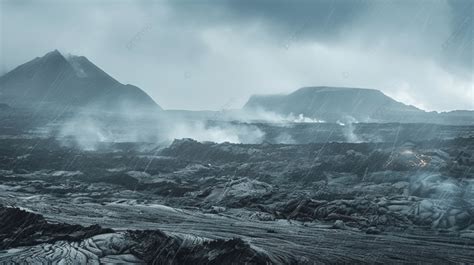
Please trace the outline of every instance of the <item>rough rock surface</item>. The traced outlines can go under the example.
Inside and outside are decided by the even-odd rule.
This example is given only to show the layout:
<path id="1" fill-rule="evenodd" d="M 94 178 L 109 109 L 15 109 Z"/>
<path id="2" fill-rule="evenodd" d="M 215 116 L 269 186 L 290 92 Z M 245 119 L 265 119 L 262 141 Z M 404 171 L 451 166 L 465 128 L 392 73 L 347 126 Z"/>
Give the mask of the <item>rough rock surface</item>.
<path id="1" fill-rule="evenodd" d="M 140 243 L 132 247 L 131 252 L 138 257 L 150 264 L 244 264 L 269 264 L 270 260 L 266 255 L 253 249 L 247 244 L 240 239 L 203 241 L 198 244 L 190 244 L 178 238 L 171 238 L 158 231 L 137 231 L 133 232 L 129 232 L 129 236 L 135 241 Z"/>
<path id="2" fill-rule="evenodd" d="M 177 237 L 171 237 L 158 230 L 132 231 L 117 233 L 111 229 L 103 229 L 97 225 L 85 227 L 79 225 L 59 224 L 53 224 L 46 222 L 43 216 L 15 208 L 1 207 L 0 212 L 0 237 L 1 241 L 0 250 L 8 249 L 8 251 L 0 252 L 0 263 L 18 262 L 39 263 L 69 263 L 73 262 L 83 264 L 115 263 L 184 264 L 269 264 L 270 260 L 266 254 L 255 250 L 242 240 L 237 238 L 228 240 L 217 239 L 211 240 L 200 238 L 191 241 Z"/>
<path id="3" fill-rule="evenodd" d="M 213 261 L 217 264 L 228 259 L 257 264 L 267 261 L 277 264 L 410 262 L 419 263 L 468 263 L 474 259 L 474 179 L 472 155 L 474 148 L 474 138 L 459 138 L 451 140 L 409 141 L 373 143 L 343 143 L 337 142 L 306 144 L 241 144 L 198 142 L 190 139 L 178 140 L 165 149 L 144 148 L 138 144 L 113 144 L 94 151 L 86 151 L 62 145 L 53 139 L 3 139 L 0 148 L 0 203 L 7 206 L 0 218 L 9 224 L 1 233 L 3 250 L 0 254 L 0 262 L 18 261 L 33 257 L 38 260 L 66 260 L 72 257 L 86 259 L 92 263 L 132 263 L 155 262 L 160 264 Z M 155 254 L 150 250 L 161 243 L 167 245 Z M 90 225 L 99 225 L 121 232 L 107 233 L 106 229 Z M 28 221 L 24 224 L 11 222 L 23 218 Z"/>
<path id="4" fill-rule="evenodd" d="M 79 225 L 71 225 L 62 223 L 56 224 L 47 222 L 43 216 L 16 208 L 12 208 L 0 206 L 0 250 L 21 246 L 25 246 L 46 243 L 52 243 L 60 240 L 77 241 L 94 236 L 94 235 L 113 232 L 113 229 L 104 229 L 98 225 L 94 225 L 86 227 Z"/>

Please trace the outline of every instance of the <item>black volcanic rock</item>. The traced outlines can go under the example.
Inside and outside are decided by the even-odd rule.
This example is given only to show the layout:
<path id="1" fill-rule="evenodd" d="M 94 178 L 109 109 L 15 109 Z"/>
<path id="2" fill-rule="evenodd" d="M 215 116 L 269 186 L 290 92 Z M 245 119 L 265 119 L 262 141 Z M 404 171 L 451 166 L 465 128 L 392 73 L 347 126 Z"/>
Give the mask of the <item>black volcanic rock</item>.
<path id="1" fill-rule="evenodd" d="M 228 240 L 217 239 L 199 244 L 195 244 L 187 246 L 183 240 L 175 237 L 170 237 L 158 230 L 153 231 L 129 231 L 128 234 L 133 240 L 140 243 L 131 249 L 131 253 L 143 260 L 149 264 L 239 264 L 270 264 L 271 261 L 267 255 L 261 252 L 258 252 L 252 248 L 240 238 L 236 238 Z"/>
<path id="2" fill-rule="evenodd" d="M 96 66 L 83 56 L 63 56 L 59 51 L 55 50 L 41 57 L 36 58 L 20 66 L 0 77 L 0 84 L 1 102 L 17 106 L 36 107 L 50 106 L 87 107 L 115 111 L 124 107 L 131 107 L 135 110 L 162 110 L 143 90 L 131 85 L 123 85 Z"/>
<path id="3" fill-rule="evenodd" d="M 161 150 L 159 154 L 167 156 L 175 156 L 181 159 L 199 161 L 247 161 L 250 157 L 246 150 L 243 150 L 229 143 L 217 144 L 210 142 L 206 142 L 202 143 L 188 138 L 183 139 L 175 139 L 170 146 Z"/>
<path id="4" fill-rule="evenodd" d="M 29 212 L 16 208 L 12 208 L 0 206 L 0 250 L 21 246 L 25 246 L 34 245 L 42 243 L 51 243 L 60 240 L 77 241 L 94 236 L 94 235 L 115 232 L 111 229 L 105 229 L 97 225 L 86 227 L 80 225 L 58 224 L 48 223 L 42 215 Z"/>
<path id="5" fill-rule="evenodd" d="M 338 120 L 342 121 L 353 118 L 359 121 L 396 121 L 404 117 L 423 114 L 426 112 L 413 106 L 409 106 L 396 101 L 377 90 L 371 89 L 354 88 L 332 87 L 305 87 L 287 95 L 279 95 L 259 96 L 255 95 L 251 97 L 244 107 L 246 109 L 260 109 L 265 111 L 269 111 L 285 115 L 297 115 L 302 114 L 305 116 L 334 122 Z"/>

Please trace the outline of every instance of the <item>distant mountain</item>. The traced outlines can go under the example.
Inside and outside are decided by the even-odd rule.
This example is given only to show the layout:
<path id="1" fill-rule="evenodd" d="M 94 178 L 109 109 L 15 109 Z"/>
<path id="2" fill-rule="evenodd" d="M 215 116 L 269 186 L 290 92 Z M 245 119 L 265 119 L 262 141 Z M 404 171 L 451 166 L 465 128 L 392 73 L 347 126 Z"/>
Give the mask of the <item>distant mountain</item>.
<path id="1" fill-rule="evenodd" d="M 132 85 L 126 85 L 122 84 L 110 76 L 83 56 L 63 56 L 59 51 L 55 50 L 21 65 L 0 77 L 0 103 L 6 103 L 12 106 L 41 107 L 53 107 L 62 106 L 95 108 L 104 110 L 115 111 L 121 110 L 125 107 L 131 107 L 135 110 L 161 110 L 161 107 L 157 104 L 141 89 Z"/>
<path id="2" fill-rule="evenodd" d="M 427 112 L 413 106 L 404 104 L 393 99 L 387 96 L 378 90 L 372 89 L 337 87 L 305 87 L 286 95 L 253 95 L 244 106 L 244 110 L 252 110 L 273 112 L 282 115 L 298 115 L 302 114 L 306 117 L 313 118 L 330 122 L 342 121 L 375 122 L 424 122 L 462 124 L 467 123 L 474 124 L 474 112 L 470 111 L 440 113 L 434 112 Z"/>

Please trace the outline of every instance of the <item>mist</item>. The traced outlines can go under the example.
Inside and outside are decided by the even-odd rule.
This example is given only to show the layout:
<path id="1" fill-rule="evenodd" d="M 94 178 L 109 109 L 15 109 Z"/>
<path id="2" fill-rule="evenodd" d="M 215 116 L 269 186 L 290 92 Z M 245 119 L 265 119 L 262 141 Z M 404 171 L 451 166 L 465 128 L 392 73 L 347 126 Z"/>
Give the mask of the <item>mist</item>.
<path id="1" fill-rule="evenodd" d="M 473 0 L 67 0 L 0 0 L 0 264 L 136 264 L 366 264 L 470 264 L 474 259 L 474 137 Z"/>
<path id="2" fill-rule="evenodd" d="M 216 110 L 223 108 L 240 108 L 251 94 L 270 93 L 286 93 L 303 86 L 320 85 L 376 88 L 399 100 L 426 110 L 446 111 L 460 109 L 474 109 L 472 45 L 472 1 L 435 1 L 430 3 L 405 1 L 388 2 L 368 1 L 301 1 L 295 4 L 285 1 L 268 2 L 262 1 L 254 5 L 247 1 L 202 1 L 198 3 L 169 1 L 122 1 L 118 3 L 82 1 L 63 3 L 52 0 L 36 1 L 1 1 L 2 15 L 0 61 L 4 72 L 27 60 L 56 48 L 66 53 L 85 55 L 123 83 L 130 83 L 140 87 L 165 109 Z M 35 46 L 30 45 L 31 37 L 35 38 Z"/>

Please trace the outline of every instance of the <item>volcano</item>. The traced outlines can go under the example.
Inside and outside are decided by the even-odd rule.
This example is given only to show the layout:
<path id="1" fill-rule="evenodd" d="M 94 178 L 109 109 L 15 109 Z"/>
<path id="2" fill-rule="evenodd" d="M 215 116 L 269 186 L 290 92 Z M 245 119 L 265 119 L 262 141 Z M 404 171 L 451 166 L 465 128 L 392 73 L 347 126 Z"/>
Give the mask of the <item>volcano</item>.
<path id="1" fill-rule="evenodd" d="M 158 111 L 162 110 L 158 104 L 140 88 L 129 84 L 122 84 L 95 65 L 85 57 L 72 55 L 65 56 L 58 51 L 54 50 L 41 57 L 36 58 L 17 67 L 0 78 L 0 103 L 5 103 L 11 106 L 32 107 L 63 107 L 95 109 L 110 111 L 121 111 L 127 108 L 131 108 L 135 111 Z"/>

